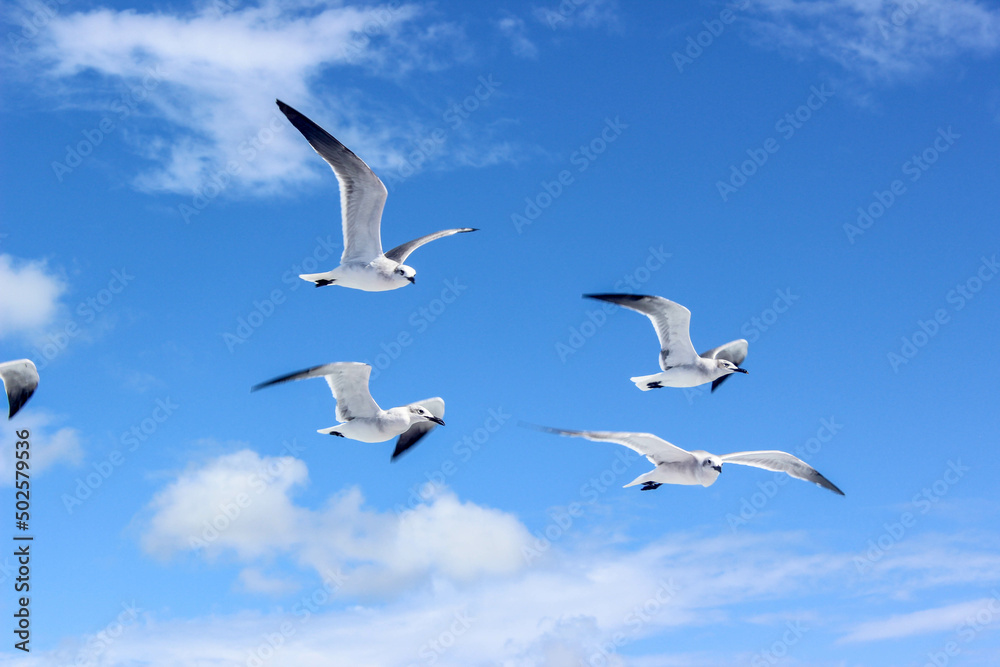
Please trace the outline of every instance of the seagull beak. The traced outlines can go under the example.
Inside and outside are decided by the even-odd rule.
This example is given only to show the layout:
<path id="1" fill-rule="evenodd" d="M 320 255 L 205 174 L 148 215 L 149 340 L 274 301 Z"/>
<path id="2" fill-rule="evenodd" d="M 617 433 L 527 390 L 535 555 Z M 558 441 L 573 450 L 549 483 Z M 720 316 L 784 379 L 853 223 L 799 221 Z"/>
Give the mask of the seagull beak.
<path id="1" fill-rule="evenodd" d="M 444 420 L 438 417 L 433 416 L 427 419 L 435 423 L 443 426 L 445 424 Z"/>
<path id="2" fill-rule="evenodd" d="M 744 374 L 748 374 L 748 371 L 742 368 L 737 367 L 735 370 L 735 372 L 739 372 Z"/>
<path id="3" fill-rule="evenodd" d="M 413 276 L 407 278 L 408 280 L 411 284 L 415 284 L 415 277 L 411 277 Z"/>
<path id="4" fill-rule="evenodd" d="M 719 473 L 721 473 L 722 469 L 722 466 L 720 465 L 718 466 L 713 466 L 711 467 Z"/>

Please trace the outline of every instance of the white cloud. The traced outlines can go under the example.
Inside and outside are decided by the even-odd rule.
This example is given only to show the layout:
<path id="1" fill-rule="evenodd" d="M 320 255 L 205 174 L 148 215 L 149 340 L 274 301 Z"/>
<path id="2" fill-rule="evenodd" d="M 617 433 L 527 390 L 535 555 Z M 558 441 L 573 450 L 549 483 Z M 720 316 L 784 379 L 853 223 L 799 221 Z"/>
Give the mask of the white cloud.
<path id="1" fill-rule="evenodd" d="M 777 534 L 758 537 L 705 538 L 689 533 L 670 534 L 635 552 L 622 552 L 589 547 L 571 552 L 554 547 L 545 559 L 504 576 L 489 576 L 458 586 L 438 578 L 430 588 L 397 592 L 392 601 L 382 605 L 347 605 L 321 594 L 325 588 L 318 584 L 293 594 L 286 605 L 269 614 L 214 615 L 192 620 L 156 620 L 130 630 L 110 647 L 105 657 L 109 664 L 149 663 L 153 665 L 243 663 L 263 646 L 268 665 L 409 665 L 416 664 L 461 665 L 499 664 L 542 667 L 598 663 L 603 649 L 608 665 L 620 665 L 619 652 L 634 656 L 633 643 L 645 638 L 731 622 L 729 607 L 749 602 L 791 597 L 798 605 L 810 594 L 828 595 L 849 563 L 845 557 L 800 552 L 805 546 L 801 537 Z M 716 654 L 705 663 L 732 664 L 733 647 L 712 647 Z M 448 511 L 431 520 L 436 535 L 453 523 Z M 40 657 L 40 665 L 56 661 Z M 784 630 L 784 619 L 774 627 Z"/>
<path id="2" fill-rule="evenodd" d="M 45 411 L 32 409 L 30 404 L 19 413 L 14 422 L 0 429 L 0 485 L 12 485 L 14 481 L 15 443 L 14 430 L 27 429 L 30 434 L 30 475 L 40 474 L 55 464 L 79 465 L 82 461 L 84 453 L 79 431 L 71 427 L 59 427 L 53 432 L 54 427 L 61 419 Z"/>
<path id="3" fill-rule="evenodd" d="M 344 569 L 350 577 L 344 590 L 365 593 L 388 591 L 433 577 L 466 584 L 481 577 L 512 573 L 525 565 L 521 550 L 530 535 L 512 515 L 458 500 L 452 492 L 440 491 L 405 515 L 366 509 L 360 490 L 353 488 L 336 493 L 317 511 L 294 504 L 292 493 L 308 481 L 305 463 L 292 457 L 260 457 L 249 449 L 219 457 L 186 471 L 153 499 L 142 543 L 144 550 L 162 558 L 186 550 L 201 550 L 210 558 L 232 551 L 245 564 L 280 554 L 293 554 L 297 561 L 322 573 Z M 244 584 L 262 583 L 248 574 Z"/>
<path id="4" fill-rule="evenodd" d="M 230 166 L 238 174 L 218 176 L 228 194 L 268 195 L 317 178 L 325 167 L 276 108 L 274 100 L 279 97 L 324 125 L 375 168 L 396 168 L 404 164 L 415 140 L 432 134 L 434 121 L 399 105 L 343 87 L 330 91 L 316 86 L 330 68 L 359 68 L 402 81 L 410 71 L 434 71 L 468 58 L 468 46 L 461 26 L 434 19 L 418 4 L 346 5 L 330 0 L 261 0 L 259 4 L 234 3 L 232 11 L 222 11 L 218 2 L 187 13 L 120 11 L 105 8 L 56 14 L 27 47 L 29 72 L 40 72 L 65 106 L 102 111 L 129 143 L 150 165 L 133 180 L 136 187 L 147 191 L 189 194 L 215 190 L 211 180 Z M 428 161 L 443 160 L 453 149 L 449 144 Z M 461 144 L 468 137 L 455 135 L 450 141 Z M 93 127 L 98 127 L 102 117 L 94 114 Z"/>
<path id="5" fill-rule="evenodd" d="M 834 61 L 846 69 L 876 79 L 892 79 L 926 72 L 938 63 L 962 55 L 991 56 L 1000 48 L 1000 10 L 985 6 L 975 0 L 917 0 L 902 3 L 886 0 L 762 0 L 751 4 L 745 11 L 752 14 L 751 24 L 761 45 L 777 45 L 798 54 L 813 53 Z"/>
<path id="6" fill-rule="evenodd" d="M 225 550 L 233 550 L 244 561 L 269 555 L 298 542 L 305 513 L 293 504 L 289 494 L 293 488 L 304 484 L 309 476 L 303 461 L 290 457 L 260 457 L 249 449 L 212 459 L 202 467 L 193 467 L 156 495 L 150 504 L 152 515 L 142 539 L 142 546 L 147 552 L 162 557 L 167 557 L 178 551 L 200 549 L 212 558 Z"/>
<path id="7" fill-rule="evenodd" d="M 36 260 L 27 261 L 19 260 L 8 254 L 0 254 L 0 338 L 16 333 L 27 333 L 37 331 L 50 324 L 56 317 L 59 307 L 59 299 L 66 290 L 66 285 L 60 277 L 52 273 L 44 261 Z"/>
<path id="8" fill-rule="evenodd" d="M 268 666 L 359 665 L 516 665 L 520 667 L 575 667 L 580 664 L 694 665 L 741 664 L 772 645 L 794 623 L 811 637 L 845 628 L 854 642 L 901 636 L 908 618 L 929 632 L 942 629 L 969 608 L 954 606 L 913 613 L 914 603 L 894 604 L 882 591 L 907 564 L 857 577 L 851 554 L 831 552 L 815 545 L 815 534 L 728 534 L 717 535 L 686 531 L 659 536 L 644 546 L 567 536 L 551 545 L 541 558 L 502 574 L 481 572 L 461 582 L 454 565 L 439 564 L 430 585 L 397 589 L 384 602 L 363 604 L 342 597 L 351 582 L 398 566 L 390 562 L 351 570 L 339 592 L 314 579 L 267 611 L 204 615 L 191 619 L 170 619 L 154 613 L 146 623 L 129 628 L 105 653 L 107 664 L 252 664 L 255 656 Z M 385 514 L 361 508 L 359 491 L 341 493 L 317 510 L 298 509 L 313 518 L 312 531 L 336 530 L 329 544 L 297 536 L 299 548 L 365 551 L 397 541 L 401 548 L 465 530 L 471 520 L 487 523 L 510 516 L 441 495 L 431 503 L 410 537 L 379 525 Z M 204 465 L 204 482 L 228 483 L 218 468 L 256 470 L 256 462 L 276 469 L 278 460 L 240 452 Z M 951 551 L 954 569 L 966 567 L 990 553 L 995 536 L 987 536 L 986 544 L 943 538 L 935 540 Z M 40 665 L 67 664 L 66 654 L 87 639 L 60 641 L 61 651 L 35 657 Z M 918 554 L 927 547 L 914 537 L 896 545 L 900 556 Z M 929 562 L 910 560 L 906 578 L 930 577 Z M 732 641 L 714 645 L 694 640 L 730 630 Z M 273 581 L 250 566 L 240 574 L 241 581 Z M 291 462 L 275 484 L 300 478 Z M 995 566 L 991 577 L 977 579 L 973 591 L 998 581 Z M 894 611 L 887 621 L 870 620 L 888 606 Z M 954 583 L 940 582 L 939 592 L 955 595 Z M 643 650 L 661 651 L 670 646 L 670 654 L 642 655 Z M 459 541 L 456 551 L 477 558 Z M 466 520 L 456 521 L 453 513 L 466 514 Z M 650 649 L 652 636 L 662 640 Z M 191 485 L 184 490 L 204 494 Z M 184 476 L 199 477 L 194 469 Z"/>

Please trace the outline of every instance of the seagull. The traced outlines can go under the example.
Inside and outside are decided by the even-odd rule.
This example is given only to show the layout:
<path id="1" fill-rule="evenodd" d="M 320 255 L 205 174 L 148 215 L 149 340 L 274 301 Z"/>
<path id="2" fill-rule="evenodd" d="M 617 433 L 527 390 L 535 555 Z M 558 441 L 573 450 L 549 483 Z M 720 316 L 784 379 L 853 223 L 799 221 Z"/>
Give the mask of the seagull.
<path id="1" fill-rule="evenodd" d="M 611 442 L 625 446 L 645 456 L 656 467 L 629 483 L 624 488 L 642 484 L 641 490 L 653 490 L 664 484 L 694 485 L 711 486 L 719 476 L 725 463 L 751 466 L 777 472 L 784 472 L 795 478 L 811 482 L 840 495 L 845 495 L 842 491 L 816 470 L 798 458 L 786 452 L 774 450 L 736 452 L 719 456 L 703 450 L 687 451 L 649 433 L 565 430 L 545 427 L 533 427 L 543 431 L 566 436 L 580 437 L 593 441 Z"/>
<path id="2" fill-rule="evenodd" d="M 0 379 L 2 379 L 9 403 L 9 419 L 13 418 L 35 391 L 39 382 L 39 376 L 35 364 L 29 359 L 22 359 L 0 363 Z"/>
<path id="3" fill-rule="evenodd" d="M 319 433 L 342 437 L 368 443 L 384 442 L 400 435 L 391 459 L 395 459 L 412 447 L 437 425 L 443 425 L 444 401 L 439 396 L 383 411 L 372 398 L 368 386 L 372 366 L 358 362 L 339 362 L 317 366 L 278 377 L 251 387 L 251 391 L 289 381 L 323 376 L 329 386 L 337 403 L 336 417 L 341 423 L 336 426 L 318 430 Z"/>
<path id="4" fill-rule="evenodd" d="M 749 373 L 739 366 L 747 356 L 748 342 L 744 339 L 734 340 L 697 356 L 689 335 L 690 311 L 683 306 L 662 297 L 624 294 L 588 294 L 584 297 L 610 302 L 643 313 L 651 320 L 658 336 L 661 348 L 659 362 L 662 372 L 657 374 L 629 378 L 642 391 L 665 387 L 691 387 L 711 382 L 713 392 L 733 373 Z"/>
<path id="5" fill-rule="evenodd" d="M 459 228 L 440 231 L 412 240 L 383 253 L 380 235 L 381 216 L 388 193 L 383 183 L 365 163 L 336 139 L 304 115 L 277 99 L 278 106 L 288 119 L 303 135 L 312 147 L 332 168 L 338 180 L 341 194 L 341 211 L 344 245 L 340 266 L 329 272 L 299 275 L 301 279 L 312 282 L 318 287 L 333 284 L 366 291 L 385 291 L 399 288 L 415 282 L 416 270 L 403 263 L 413 251 L 424 244 L 453 234 L 477 231 L 473 228 Z"/>

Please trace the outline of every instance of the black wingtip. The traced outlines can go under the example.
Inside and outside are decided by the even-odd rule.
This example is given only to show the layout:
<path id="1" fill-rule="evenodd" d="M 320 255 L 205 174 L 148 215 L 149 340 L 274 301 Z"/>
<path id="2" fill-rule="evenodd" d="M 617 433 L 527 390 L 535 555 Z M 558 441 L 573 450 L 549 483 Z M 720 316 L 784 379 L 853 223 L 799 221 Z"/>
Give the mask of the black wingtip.
<path id="1" fill-rule="evenodd" d="M 523 421 L 518 421 L 517 426 L 534 430 L 541 432 L 563 436 L 573 436 L 578 434 L 579 432 L 565 429 L 561 429 L 545 426 Z"/>
<path id="2" fill-rule="evenodd" d="M 528 422 L 521 420 L 517 422 L 518 427 L 531 429 L 543 432 L 557 432 L 556 430 L 551 428 Z"/>
<path id="3" fill-rule="evenodd" d="M 9 413 L 8 420 L 12 419 L 27 402 L 29 398 L 33 395 L 34 391 L 20 393 L 18 396 L 9 397 Z"/>
<path id="4" fill-rule="evenodd" d="M 814 483 L 835 493 L 842 496 L 846 495 L 845 493 L 821 474 L 816 471 L 816 476 L 817 478 Z"/>
<path id="5" fill-rule="evenodd" d="M 638 301 L 648 297 L 645 295 L 641 295 L 618 293 L 599 293 L 597 294 L 584 294 L 583 297 L 606 301 L 614 303 L 618 301 Z"/>
<path id="6" fill-rule="evenodd" d="M 322 364 L 297 371 L 291 372 L 255 385 L 251 387 L 251 393 L 258 390 L 280 383 L 294 379 L 303 374 L 308 373 L 322 367 Z"/>

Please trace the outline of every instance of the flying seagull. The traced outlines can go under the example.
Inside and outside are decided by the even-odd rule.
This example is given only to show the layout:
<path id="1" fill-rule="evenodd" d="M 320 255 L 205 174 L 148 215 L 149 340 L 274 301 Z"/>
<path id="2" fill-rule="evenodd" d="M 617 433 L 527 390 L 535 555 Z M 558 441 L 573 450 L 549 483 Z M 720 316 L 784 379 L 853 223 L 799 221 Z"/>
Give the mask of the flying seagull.
<path id="1" fill-rule="evenodd" d="M 304 136 L 312 147 L 332 168 L 338 180 L 341 194 L 341 211 L 344 245 L 340 266 L 328 272 L 299 275 L 304 280 L 312 282 L 318 287 L 332 284 L 368 291 L 385 291 L 399 288 L 415 282 L 416 271 L 404 263 L 409 255 L 417 248 L 434 240 L 459 233 L 477 231 L 473 228 L 459 228 L 440 231 L 412 240 L 383 253 L 380 235 L 381 218 L 387 195 L 385 186 L 364 161 L 319 126 L 293 108 L 278 100 L 277 105 L 290 121 Z"/>
<path id="2" fill-rule="evenodd" d="M 39 382 L 39 376 L 35 364 L 29 359 L 18 360 L 0 363 L 0 379 L 2 379 L 9 403 L 9 419 L 13 418 L 35 391 Z"/>
<path id="3" fill-rule="evenodd" d="M 337 362 L 318 366 L 281 376 L 251 387 L 251 391 L 289 381 L 323 376 L 329 386 L 337 403 L 335 416 L 341 423 L 336 426 L 318 430 L 318 432 L 369 443 L 383 442 L 400 435 L 391 459 L 395 459 L 414 445 L 437 425 L 443 425 L 444 403 L 443 399 L 436 397 L 383 411 L 373 399 L 368 388 L 371 366 L 361 362 Z"/>
<path id="4" fill-rule="evenodd" d="M 580 437 L 593 441 L 611 442 L 625 446 L 643 455 L 655 465 L 654 469 L 636 478 L 624 487 L 642 484 L 641 490 L 653 490 L 664 484 L 695 485 L 710 486 L 716 481 L 725 463 L 745 465 L 783 473 L 813 483 L 843 496 L 842 491 L 816 470 L 798 458 L 786 452 L 773 450 L 737 452 L 719 456 L 703 450 L 686 451 L 650 433 L 563 430 L 545 427 L 534 427 L 544 431 L 561 435 Z"/>
<path id="5" fill-rule="evenodd" d="M 616 304 L 644 314 L 651 320 L 659 338 L 661 350 L 659 357 L 661 373 L 629 378 L 643 391 L 665 387 L 691 387 L 711 382 L 713 392 L 734 372 L 746 374 L 746 370 L 739 367 L 747 356 L 748 342 L 744 339 L 735 340 L 698 355 L 695 351 L 689 335 L 690 311 L 683 306 L 662 297 L 624 294 L 589 294 L 583 296 Z"/>

